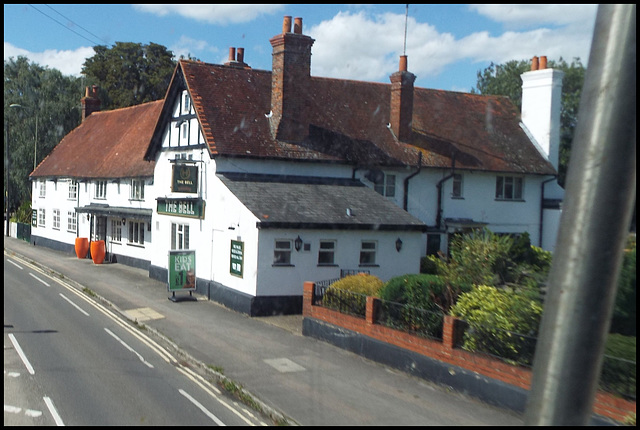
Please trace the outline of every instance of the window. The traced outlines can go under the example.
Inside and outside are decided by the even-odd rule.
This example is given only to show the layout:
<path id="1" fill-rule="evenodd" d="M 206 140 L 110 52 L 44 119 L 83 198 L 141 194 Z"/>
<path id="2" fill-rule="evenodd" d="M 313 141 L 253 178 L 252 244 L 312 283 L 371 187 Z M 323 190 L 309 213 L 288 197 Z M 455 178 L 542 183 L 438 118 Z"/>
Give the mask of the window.
<path id="1" fill-rule="evenodd" d="M 68 193 L 68 199 L 73 200 L 77 199 L 78 183 L 74 180 L 70 180 L 68 183 L 68 188 L 69 186 Z"/>
<path id="2" fill-rule="evenodd" d="M 377 241 L 361 241 L 360 260 L 360 265 L 372 265 L 376 264 Z"/>
<path id="3" fill-rule="evenodd" d="M 292 240 L 286 240 L 280 239 L 275 241 L 274 258 L 273 265 L 291 265 L 291 260 Z"/>
<path id="4" fill-rule="evenodd" d="M 523 182 L 523 177 L 501 176 L 497 176 L 496 181 L 496 193 L 495 198 L 502 200 L 522 200 Z"/>
<path id="5" fill-rule="evenodd" d="M 137 221 L 129 221 L 129 228 L 128 243 L 131 244 L 144 245 L 144 241 L 145 223 Z"/>
<path id="6" fill-rule="evenodd" d="M 40 209 L 38 212 L 38 226 L 44 227 L 45 225 L 45 209 Z"/>
<path id="7" fill-rule="evenodd" d="M 142 180 L 132 179 L 131 184 L 130 199 L 135 200 L 144 200 L 144 180 Z"/>
<path id="8" fill-rule="evenodd" d="M 451 196 L 455 198 L 461 198 L 462 196 L 462 192 L 463 178 L 462 174 L 454 174 L 453 176 L 452 191 Z"/>
<path id="9" fill-rule="evenodd" d="M 67 231 L 76 233 L 77 228 L 77 222 L 76 215 L 75 211 L 68 211 L 67 216 Z"/>
<path id="10" fill-rule="evenodd" d="M 385 174 L 376 179 L 374 183 L 374 190 L 380 194 L 387 197 L 395 197 L 395 189 L 396 175 Z"/>
<path id="11" fill-rule="evenodd" d="M 97 181 L 95 184 L 95 198 L 98 199 L 105 199 L 106 197 L 106 193 L 107 181 Z"/>
<path id="12" fill-rule="evenodd" d="M 318 265 L 334 265 L 335 258 L 336 240 L 321 240 L 320 242 L 318 256 Z"/>
<path id="13" fill-rule="evenodd" d="M 114 242 L 121 242 L 122 240 L 122 222 L 118 219 L 112 219 L 111 224 L 111 240 Z"/>
<path id="14" fill-rule="evenodd" d="M 179 224 L 171 223 L 171 249 L 174 250 L 189 249 L 189 225 L 185 224 Z"/>
<path id="15" fill-rule="evenodd" d="M 190 109 L 190 99 L 189 94 L 185 92 L 184 94 L 183 113 L 189 113 Z"/>
<path id="16" fill-rule="evenodd" d="M 42 198 L 46 197 L 46 181 L 41 181 L 40 184 L 39 197 Z"/>
<path id="17" fill-rule="evenodd" d="M 53 209 L 53 228 L 56 229 L 60 229 L 60 210 L 58 209 Z"/>
<path id="18" fill-rule="evenodd" d="M 182 133 L 182 137 L 183 139 L 187 139 L 188 135 L 188 122 L 184 122 L 181 127 Z"/>

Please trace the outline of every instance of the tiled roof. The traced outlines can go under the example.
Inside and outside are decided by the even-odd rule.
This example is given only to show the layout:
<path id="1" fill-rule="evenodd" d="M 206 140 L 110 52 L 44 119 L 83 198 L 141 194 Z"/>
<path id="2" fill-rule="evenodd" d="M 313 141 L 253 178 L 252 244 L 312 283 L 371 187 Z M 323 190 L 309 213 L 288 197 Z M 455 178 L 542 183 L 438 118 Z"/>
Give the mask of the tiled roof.
<path id="1" fill-rule="evenodd" d="M 259 228 L 325 228 L 383 230 L 425 231 L 426 225 L 392 202 L 356 180 L 325 178 L 227 173 L 217 175 L 229 189 L 259 220 Z"/>
<path id="2" fill-rule="evenodd" d="M 155 162 L 143 160 L 163 104 L 162 100 L 136 106 L 109 111 L 91 113 L 77 128 L 70 132 L 36 168 L 29 176 L 33 177 L 109 178 L 146 177 L 153 176 Z"/>
<path id="3" fill-rule="evenodd" d="M 272 138 L 268 119 L 271 103 L 271 72 L 181 60 L 176 73 L 184 73 L 184 81 L 191 94 L 212 155 L 260 157 L 308 160 L 345 161 L 358 165 L 377 165 L 416 166 L 421 152 L 423 167 L 450 168 L 455 156 L 455 167 L 461 169 L 539 174 L 556 174 L 554 168 L 538 151 L 521 127 L 519 113 L 507 97 L 478 95 L 420 88 L 415 88 L 411 142 L 398 142 L 389 128 L 391 84 L 312 77 L 308 86 L 299 90 L 298 97 L 304 97 L 305 107 L 301 119 L 309 128 L 309 136 L 300 142 L 286 142 Z"/>

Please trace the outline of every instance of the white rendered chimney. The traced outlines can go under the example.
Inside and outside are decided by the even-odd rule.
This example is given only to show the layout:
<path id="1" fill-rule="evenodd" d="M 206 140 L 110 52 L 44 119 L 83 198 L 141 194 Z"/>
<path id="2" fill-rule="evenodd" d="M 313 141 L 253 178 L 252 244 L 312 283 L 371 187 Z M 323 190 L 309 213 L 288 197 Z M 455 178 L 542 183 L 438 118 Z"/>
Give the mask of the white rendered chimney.
<path id="1" fill-rule="evenodd" d="M 538 57 L 534 57 L 532 63 L 532 70 L 521 75 L 522 81 L 522 108 L 521 115 L 522 121 L 544 152 L 548 159 L 557 171 L 559 164 L 559 150 L 560 142 L 562 78 L 564 74 L 562 71 L 546 68 L 546 57 L 541 57 L 540 66 L 538 64 Z"/>

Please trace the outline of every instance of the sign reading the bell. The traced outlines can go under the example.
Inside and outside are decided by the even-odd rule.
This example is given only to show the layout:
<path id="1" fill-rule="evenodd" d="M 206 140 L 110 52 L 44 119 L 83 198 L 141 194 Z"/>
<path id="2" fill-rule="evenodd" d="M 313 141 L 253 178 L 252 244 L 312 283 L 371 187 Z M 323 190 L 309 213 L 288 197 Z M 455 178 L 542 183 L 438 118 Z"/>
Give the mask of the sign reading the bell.
<path id="1" fill-rule="evenodd" d="M 197 193 L 198 187 L 198 166 L 175 164 L 173 167 L 172 192 Z"/>
<path id="2" fill-rule="evenodd" d="M 186 217 L 204 219 L 204 201 L 200 199 L 158 199 L 157 208 L 158 214 L 181 216 Z"/>
<path id="3" fill-rule="evenodd" d="M 195 251 L 189 250 L 171 250 L 169 253 L 168 287 L 169 291 L 187 291 L 196 289 L 196 260 Z"/>
<path id="4" fill-rule="evenodd" d="M 238 276 L 242 278 L 243 274 L 243 250 L 244 246 L 243 242 L 239 241 L 231 240 L 230 259 L 230 274 Z"/>

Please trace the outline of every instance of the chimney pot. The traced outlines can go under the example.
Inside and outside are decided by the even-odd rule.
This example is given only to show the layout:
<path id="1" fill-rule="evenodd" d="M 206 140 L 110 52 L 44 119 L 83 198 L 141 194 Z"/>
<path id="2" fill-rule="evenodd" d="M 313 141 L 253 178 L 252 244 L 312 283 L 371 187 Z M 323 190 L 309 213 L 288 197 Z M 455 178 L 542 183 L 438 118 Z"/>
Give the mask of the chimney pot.
<path id="1" fill-rule="evenodd" d="M 291 31 L 291 16 L 285 16 L 283 22 L 283 27 L 282 32 L 283 34 L 290 33 Z"/>
<path id="2" fill-rule="evenodd" d="M 540 59 L 539 65 L 539 69 L 542 70 L 547 68 L 547 57 L 545 56 L 541 56 Z"/>
<path id="3" fill-rule="evenodd" d="M 535 71 L 538 70 L 539 64 L 538 57 L 536 56 L 535 55 L 532 59 L 531 67 L 531 71 Z"/>
<path id="4" fill-rule="evenodd" d="M 237 61 L 240 63 L 244 63 L 244 48 L 237 48 Z"/>
<path id="5" fill-rule="evenodd" d="M 236 48 L 234 47 L 230 47 L 229 50 L 229 56 L 228 60 L 231 62 L 235 61 L 236 59 Z"/>
<path id="6" fill-rule="evenodd" d="M 407 61 L 407 57 L 406 55 L 402 55 L 401 57 L 400 55 L 399 70 L 400 71 L 407 71 L 408 64 Z"/>
<path id="7" fill-rule="evenodd" d="M 294 33 L 297 34 L 302 34 L 302 18 L 300 17 L 296 17 L 294 20 Z"/>

